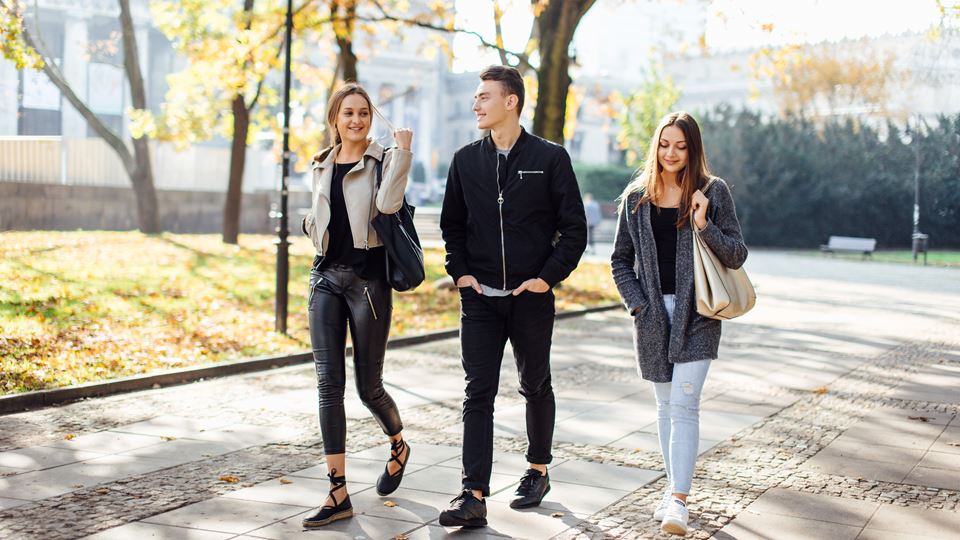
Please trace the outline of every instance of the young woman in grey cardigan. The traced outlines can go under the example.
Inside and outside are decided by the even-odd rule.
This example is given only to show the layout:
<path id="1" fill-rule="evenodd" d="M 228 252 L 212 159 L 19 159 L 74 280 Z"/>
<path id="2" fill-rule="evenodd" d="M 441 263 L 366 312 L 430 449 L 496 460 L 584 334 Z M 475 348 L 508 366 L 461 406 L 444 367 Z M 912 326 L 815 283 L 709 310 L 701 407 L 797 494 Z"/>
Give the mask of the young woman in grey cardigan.
<path id="1" fill-rule="evenodd" d="M 686 499 L 691 487 L 694 466 L 698 452 L 700 395 L 711 360 L 716 358 L 721 334 L 721 321 L 702 317 L 695 310 L 691 216 L 701 236 L 723 264 L 731 268 L 740 268 L 747 255 L 730 190 L 724 180 L 710 176 L 697 122 L 686 112 L 673 112 L 662 119 L 652 139 L 643 171 L 628 185 L 622 196 L 611 266 L 614 279 L 626 307 L 634 317 L 634 338 L 639 371 L 643 378 L 653 383 L 657 402 L 659 438 L 669 485 L 654 513 L 665 533 L 686 534 L 688 517 Z"/>

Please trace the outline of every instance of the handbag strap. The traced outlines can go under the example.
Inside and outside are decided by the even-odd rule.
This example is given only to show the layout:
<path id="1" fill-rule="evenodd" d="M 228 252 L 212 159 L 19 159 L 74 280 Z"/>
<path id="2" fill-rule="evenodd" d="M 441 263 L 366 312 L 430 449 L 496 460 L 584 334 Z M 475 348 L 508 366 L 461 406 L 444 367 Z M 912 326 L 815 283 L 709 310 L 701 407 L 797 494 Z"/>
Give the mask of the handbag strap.
<path id="1" fill-rule="evenodd" d="M 393 148 L 392 147 L 384 149 L 381 160 L 376 160 L 376 189 L 378 190 L 382 183 L 382 177 L 383 159 L 385 159 L 386 153 L 389 150 Z"/>
<path id="2" fill-rule="evenodd" d="M 375 163 L 375 171 L 376 175 L 375 188 L 371 192 L 371 201 L 368 207 L 367 234 L 364 242 L 365 246 L 365 249 L 369 249 L 368 245 L 370 233 L 370 224 L 373 218 L 373 210 L 375 206 L 377 193 L 382 182 L 382 159 L 378 160 L 374 159 Z M 385 155 L 386 150 L 384 152 Z"/>
<path id="3" fill-rule="evenodd" d="M 706 196 L 706 193 L 709 189 L 714 183 L 716 177 L 710 177 L 705 185 L 702 189 L 702 193 Z M 694 214 L 692 211 L 690 214 L 690 224 L 691 228 L 696 235 L 699 231 L 695 225 Z"/>

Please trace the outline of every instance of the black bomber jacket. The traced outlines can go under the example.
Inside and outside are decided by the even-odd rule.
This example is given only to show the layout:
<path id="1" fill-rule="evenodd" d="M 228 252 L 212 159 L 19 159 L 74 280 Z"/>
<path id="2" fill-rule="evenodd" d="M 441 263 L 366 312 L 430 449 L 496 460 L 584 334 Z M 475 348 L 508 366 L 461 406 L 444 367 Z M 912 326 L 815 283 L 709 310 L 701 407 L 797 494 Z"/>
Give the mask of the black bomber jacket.
<path id="1" fill-rule="evenodd" d="M 473 275 L 483 285 L 512 290 L 528 279 L 540 277 L 552 287 L 567 277 L 576 267 L 586 247 L 587 229 L 584 208 L 569 156 L 563 147 L 531 134 L 521 128 L 520 136 L 507 157 L 499 156 L 490 135 L 465 146 L 456 152 L 450 166 L 440 220 L 440 225 L 446 249 L 446 270 L 455 281 L 464 275 Z"/>

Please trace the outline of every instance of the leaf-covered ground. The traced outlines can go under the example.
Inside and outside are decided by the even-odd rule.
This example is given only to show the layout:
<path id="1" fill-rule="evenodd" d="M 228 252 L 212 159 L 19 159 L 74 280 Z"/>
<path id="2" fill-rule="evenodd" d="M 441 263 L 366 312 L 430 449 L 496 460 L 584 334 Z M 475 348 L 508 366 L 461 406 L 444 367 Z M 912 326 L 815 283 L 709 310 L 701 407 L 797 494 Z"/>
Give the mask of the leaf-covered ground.
<path id="1" fill-rule="evenodd" d="M 8 232 L 0 234 L 0 394 L 64 386 L 153 371 L 260 355 L 299 351 L 310 348 L 306 314 L 307 282 L 313 247 L 302 237 L 295 238 L 291 249 L 290 301 L 287 336 L 274 333 L 275 249 L 272 236 L 241 236 L 239 246 L 223 245 L 218 235 L 173 235 L 147 236 L 133 232 Z M 453 291 L 435 290 L 429 283 L 444 276 L 442 250 L 430 249 L 426 252 L 427 282 L 412 293 L 395 294 L 392 337 L 457 327 L 458 297 Z M 583 263 L 557 292 L 559 310 L 616 302 L 617 294 L 606 264 Z"/>

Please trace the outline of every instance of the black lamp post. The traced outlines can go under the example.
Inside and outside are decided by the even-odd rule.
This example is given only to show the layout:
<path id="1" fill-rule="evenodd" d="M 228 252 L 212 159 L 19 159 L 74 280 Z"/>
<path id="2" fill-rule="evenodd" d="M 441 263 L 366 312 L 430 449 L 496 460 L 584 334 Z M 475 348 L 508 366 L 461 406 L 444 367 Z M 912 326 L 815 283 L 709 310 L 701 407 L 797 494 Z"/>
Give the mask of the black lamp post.
<path id="1" fill-rule="evenodd" d="M 922 133 L 921 126 L 922 117 L 918 113 L 917 118 L 916 127 L 913 133 L 913 143 L 915 155 L 914 186 L 913 224 L 912 237 L 912 258 L 915 263 L 918 258 L 919 252 L 923 251 L 924 265 L 927 265 L 927 252 L 929 235 L 920 232 L 919 228 L 920 208 L 920 171 L 921 165 L 920 138 Z"/>
<path id="2" fill-rule="evenodd" d="M 293 19 L 292 0 L 287 0 L 285 47 L 284 89 L 283 104 L 282 174 L 280 192 L 279 224 L 277 229 L 278 239 L 275 243 L 277 248 L 275 327 L 276 332 L 285 334 L 287 330 L 289 263 L 288 193 L 290 164 L 289 131 L 290 117 L 290 95 Z"/>

